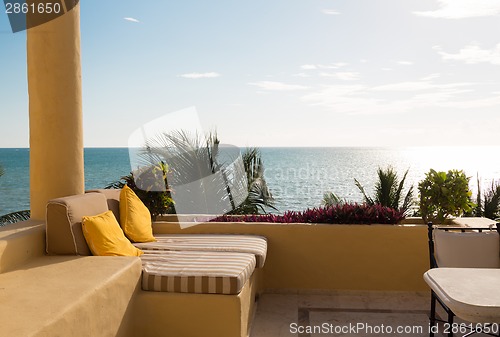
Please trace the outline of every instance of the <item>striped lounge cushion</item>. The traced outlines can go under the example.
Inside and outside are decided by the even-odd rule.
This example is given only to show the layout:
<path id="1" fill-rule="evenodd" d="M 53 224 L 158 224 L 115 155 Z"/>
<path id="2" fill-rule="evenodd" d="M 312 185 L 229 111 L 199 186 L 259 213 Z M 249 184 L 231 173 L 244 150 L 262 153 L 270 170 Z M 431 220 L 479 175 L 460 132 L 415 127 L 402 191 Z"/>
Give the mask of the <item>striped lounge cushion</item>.
<path id="1" fill-rule="evenodd" d="M 215 252 L 177 251 L 162 251 L 153 253 L 146 253 L 140 257 L 143 264 L 142 289 L 148 291 L 188 293 L 207 294 L 238 294 L 252 274 L 256 264 L 254 255 L 243 253 Z"/>
<path id="2" fill-rule="evenodd" d="M 254 254 L 255 256 L 258 268 L 263 268 L 266 259 L 267 249 L 267 241 L 265 237 L 249 235 L 227 235 L 205 234 L 178 234 L 158 235 L 154 235 L 158 242 L 136 243 L 133 245 L 144 251 L 176 251 L 178 250 L 187 251 L 239 252 L 244 253 Z"/>

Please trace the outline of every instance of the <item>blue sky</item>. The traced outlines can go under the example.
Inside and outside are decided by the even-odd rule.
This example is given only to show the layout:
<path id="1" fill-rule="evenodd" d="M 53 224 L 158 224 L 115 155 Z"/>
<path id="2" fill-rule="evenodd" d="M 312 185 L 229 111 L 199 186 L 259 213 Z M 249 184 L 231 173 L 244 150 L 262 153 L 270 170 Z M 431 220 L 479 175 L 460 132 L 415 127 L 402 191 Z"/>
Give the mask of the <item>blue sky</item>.
<path id="1" fill-rule="evenodd" d="M 88 147 L 126 146 L 128 137 L 138 127 L 166 114 L 194 106 L 205 130 L 216 128 L 222 141 L 239 146 L 378 146 L 449 145 L 498 145 L 498 127 L 500 123 L 500 0 L 333 0 L 177 1 L 81 0 L 82 63 L 85 143 Z M 6 13 L 0 13 L 0 122 L 1 130 L 0 147 L 27 147 L 29 142 L 26 66 L 26 32 L 11 34 Z"/>

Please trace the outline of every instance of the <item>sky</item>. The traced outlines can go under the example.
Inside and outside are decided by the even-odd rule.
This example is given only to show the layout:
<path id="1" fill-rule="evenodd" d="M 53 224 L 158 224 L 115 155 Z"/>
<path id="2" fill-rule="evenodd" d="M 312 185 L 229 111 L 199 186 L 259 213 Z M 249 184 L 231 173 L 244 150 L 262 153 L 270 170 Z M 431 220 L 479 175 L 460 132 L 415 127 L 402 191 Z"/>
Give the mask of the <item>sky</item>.
<path id="1" fill-rule="evenodd" d="M 499 145 L 498 128 L 500 121 L 500 0 L 333 0 L 175 1 L 81 0 L 81 20 L 84 133 L 85 147 L 126 147 L 131 134 L 143 125 L 172 113 L 194 107 L 204 131 L 216 129 L 222 142 L 240 146 L 434 146 Z M 0 147 L 29 147 L 26 60 L 26 32 L 12 34 L 4 6 L 0 4 Z M 177 122 L 172 118 L 171 128 L 175 128 Z"/>

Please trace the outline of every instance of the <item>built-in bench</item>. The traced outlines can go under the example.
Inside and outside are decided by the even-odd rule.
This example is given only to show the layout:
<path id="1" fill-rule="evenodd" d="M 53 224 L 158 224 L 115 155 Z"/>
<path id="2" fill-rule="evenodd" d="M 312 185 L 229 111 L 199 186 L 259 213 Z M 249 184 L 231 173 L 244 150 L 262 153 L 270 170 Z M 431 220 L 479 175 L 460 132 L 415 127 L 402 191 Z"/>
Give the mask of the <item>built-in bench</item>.
<path id="1" fill-rule="evenodd" d="M 174 235 L 170 236 L 158 236 L 158 242 L 135 244 L 146 253 L 141 258 L 143 269 L 140 288 L 136 290 L 132 300 L 132 335 L 157 336 L 228 336 L 232 337 L 248 335 L 256 296 L 259 290 L 260 269 L 264 264 L 267 251 L 267 244 L 265 238 L 245 235 Z M 119 220 L 119 190 L 100 190 L 88 194 L 57 199 L 49 202 L 47 210 L 47 253 L 52 254 L 77 255 L 83 256 L 89 255 L 90 251 L 84 239 L 81 227 L 81 216 L 101 214 L 109 209 L 116 213 L 115 217 Z"/>
<path id="2" fill-rule="evenodd" d="M 140 286 L 141 272 L 141 263 L 139 258 L 125 257 L 63 256 L 48 256 L 44 255 L 45 241 L 45 224 L 31 220 L 0 228 L 0 323 L 2 336 L 133 336 L 133 310 L 131 302 Z"/>

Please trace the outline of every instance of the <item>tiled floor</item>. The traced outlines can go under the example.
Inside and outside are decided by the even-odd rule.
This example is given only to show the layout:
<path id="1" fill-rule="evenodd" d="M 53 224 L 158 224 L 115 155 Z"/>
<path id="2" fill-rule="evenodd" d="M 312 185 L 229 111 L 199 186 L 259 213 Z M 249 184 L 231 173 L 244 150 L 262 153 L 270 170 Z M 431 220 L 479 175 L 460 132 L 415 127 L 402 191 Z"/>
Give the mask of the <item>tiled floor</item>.
<path id="1" fill-rule="evenodd" d="M 340 291 L 326 294 L 264 294 L 260 297 L 250 337 L 289 337 L 293 336 L 302 337 L 333 336 L 429 336 L 428 312 L 430 301 L 429 293 L 391 292 L 368 292 Z"/>

